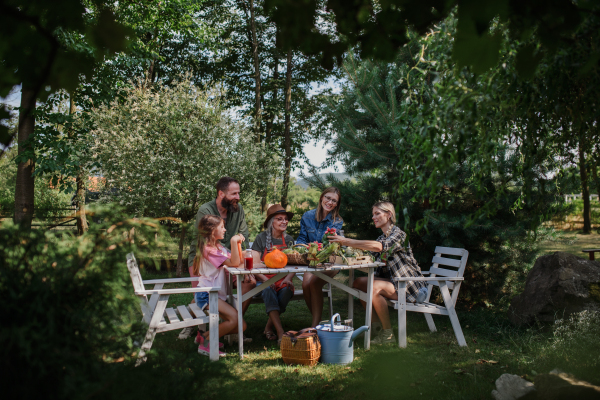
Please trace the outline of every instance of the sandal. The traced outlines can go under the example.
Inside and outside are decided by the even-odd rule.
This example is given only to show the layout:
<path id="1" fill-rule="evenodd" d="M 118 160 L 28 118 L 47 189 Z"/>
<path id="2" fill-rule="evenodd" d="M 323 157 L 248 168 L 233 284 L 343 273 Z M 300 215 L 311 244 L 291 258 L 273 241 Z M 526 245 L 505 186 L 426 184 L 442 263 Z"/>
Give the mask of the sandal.
<path id="1" fill-rule="evenodd" d="M 272 341 L 278 340 L 277 339 L 277 335 L 272 331 L 265 331 L 264 334 L 267 340 Z"/>

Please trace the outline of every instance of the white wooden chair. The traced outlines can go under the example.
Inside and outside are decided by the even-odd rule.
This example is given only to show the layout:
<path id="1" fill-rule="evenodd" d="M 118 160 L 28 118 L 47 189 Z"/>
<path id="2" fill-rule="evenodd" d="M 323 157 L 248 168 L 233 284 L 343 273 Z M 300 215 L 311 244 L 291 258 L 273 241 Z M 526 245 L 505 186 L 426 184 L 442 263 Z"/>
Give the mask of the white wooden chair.
<path id="1" fill-rule="evenodd" d="M 431 314 L 445 315 L 449 317 L 459 345 L 467 346 L 455 309 L 457 299 L 468 257 L 468 251 L 464 249 L 443 247 L 438 246 L 435 250 L 435 254 L 432 261 L 433 264 L 429 271 L 421 273 L 430 277 L 412 278 L 395 278 L 398 294 L 398 301 L 388 301 L 388 303 L 398 310 L 398 333 L 399 347 L 407 347 L 406 321 L 406 311 L 423 313 L 431 332 L 435 332 L 436 328 Z M 428 290 L 427 297 L 424 303 L 406 303 L 406 286 L 408 281 L 419 281 L 428 283 Z M 435 304 L 430 302 L 433 286 L 439 286 L 444 305 Z M 443 257 L 444 255 L 460 257 L 460 259 Z"/>
<path id="2" fill-rule="evenodd" d="M 131 253 L 127 255 L 127 265 L 133 285 L 135 294 L 140 300 L 144 320 L 149 326 L 138 357 L 137 366 L 146 359 L 145 355 L 150 349 L 156 334 L 159 333 L 208 323 L 209 327 L 210 347 L 210 359 L 214 361 L 219 360 L 218 347 L 218 323 L 219 319 L 218 308 L 218 293 L 219 287 L 193 287 L 170 289 L 162 289 L 165 284 L 197 281 L 198 277 L 190 278 L 160 279 L 143 281 L 134 255 Z M 169 296 L 173 294 L 195 293 L 198 292 L 209 292 L 209 312 L 207 316 L 195 303 L 178 306 L 174 308 L 167 308 Z M 154 285 L 154 289 L 146 290 L 144 285 L 150 285 Z M 147 295 L 151 295 L 149 300 Z"/>

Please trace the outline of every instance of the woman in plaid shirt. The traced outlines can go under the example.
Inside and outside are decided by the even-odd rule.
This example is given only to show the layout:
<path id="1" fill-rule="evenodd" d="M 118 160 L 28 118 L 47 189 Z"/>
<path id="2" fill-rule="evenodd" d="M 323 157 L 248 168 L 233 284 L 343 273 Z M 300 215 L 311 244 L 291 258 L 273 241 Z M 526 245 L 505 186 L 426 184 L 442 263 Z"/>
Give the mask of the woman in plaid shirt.
<path id="1" fill-rule="evenodd" d="M 373 307 L 375 314 L 381 322 L 382 332 L 371 341 L 376 344 L 395 343 L 395 339 L 392 331 L 386 299 L 397 300 L 397 292 L 392 277 L 422 277 L 421 271 L 413 255 L 409 244 L 406 240 L 406 233 L 393 224 L 396 222 L 395 209 L 391 202 L 377 202 L 372 209 L 372 218 L 376 227 L 381 229 L 383 234 L 374 241 L 368 240 L 354 240 L 339 236 L 331 236 L 329 240 L 333 242 L 338 242 L 342 245 L 370 251 L 376 259 L 387 264 L 376 269 L 373 290 Z M 423 283 L 411 281 L 407 283 L 406 298 L 408 302 L 423 302 L 426 297 L 427 289 Z M 354 282 L 353 287 L 365 292 L 367 291 L 367 277 L 359 277 Z M 364 307 L 366 302 L 361 301 Z M 373 325 L 377 324 L 376 320 Z"/>

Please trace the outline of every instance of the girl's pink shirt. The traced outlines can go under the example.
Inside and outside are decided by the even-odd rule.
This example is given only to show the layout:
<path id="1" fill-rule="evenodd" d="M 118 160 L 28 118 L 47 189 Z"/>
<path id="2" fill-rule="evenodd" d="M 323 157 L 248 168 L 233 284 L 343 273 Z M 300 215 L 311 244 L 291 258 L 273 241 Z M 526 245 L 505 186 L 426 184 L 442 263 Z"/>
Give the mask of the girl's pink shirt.
<path id="1" fill-rule="evenodd" d="M 207 246 L 203 253 L 202 267 L 206 273 L 202 275 L 201 274 L 196 287 L 220 287 L 219 294 L 219 298 L 222 300 L 226 300 L 225 282 L 225 269 L 222 268 L 224 261 L 230 258 L 230 253 L 226 248 L 222 246 L 218 249 L 211 246 Z M 189 267 L 189 272 L 191 277 L 196 277 L 200 275 L 193 275 L 193 267 Z"/>

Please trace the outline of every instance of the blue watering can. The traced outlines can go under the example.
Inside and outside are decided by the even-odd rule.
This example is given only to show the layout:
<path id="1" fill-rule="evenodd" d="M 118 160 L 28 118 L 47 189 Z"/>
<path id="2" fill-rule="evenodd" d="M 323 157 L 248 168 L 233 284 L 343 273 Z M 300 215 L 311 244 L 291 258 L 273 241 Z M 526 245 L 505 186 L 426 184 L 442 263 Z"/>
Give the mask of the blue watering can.
<path id="1" fill-rule="evenodd" d="M 339 312 L 331 317 L 330 324 L 325 324 L 316 326 L 317 334 L 321 344 L 321 362 L 328 364 L 350 364 L 353 360 L 353 343 L 357 336 L 369 329 L 369 326 L 363 326 L 354 331 L 352 327 L 341 325 Z M 338 321 L 338 325 L 334 325 L 336 317 Z"/>

